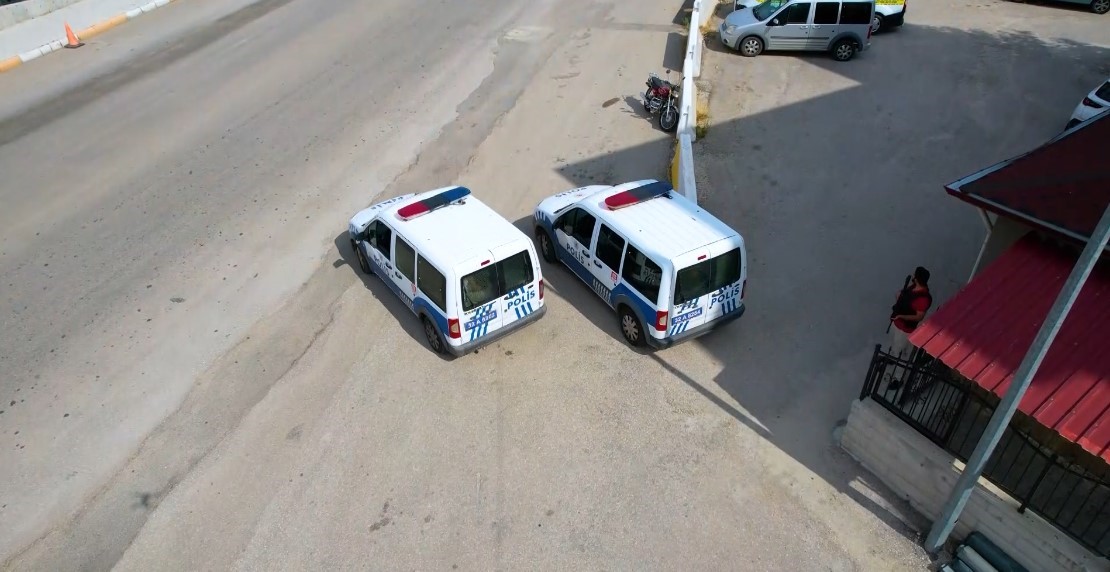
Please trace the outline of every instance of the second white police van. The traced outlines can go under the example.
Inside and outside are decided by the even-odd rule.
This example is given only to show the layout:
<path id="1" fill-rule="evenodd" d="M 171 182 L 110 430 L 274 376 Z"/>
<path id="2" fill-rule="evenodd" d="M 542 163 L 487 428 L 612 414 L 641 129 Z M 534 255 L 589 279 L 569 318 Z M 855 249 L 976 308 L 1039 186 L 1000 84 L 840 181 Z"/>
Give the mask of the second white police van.
<path id="1" fill-rule="evenodd" d="M 542 274 L 533 243 L 525 234 L 472 195 L 469 189 L 455 186 L 396 197 L 374 205 L 357 213 L 349 220 L 349 235 L 362 271 L 379 276 L 421 320 L 428 343 L 436 353 L 466 354 L 540 318 L 546 312 Z"/>
<path id="2" fill-rule="evenodd" d="M 744 298 L 747 276 L 745 243 L 740 234 L 674 191 L 669 184 L 651 179 L 611 186 L 588 186 L 553 195 L 540 203 L 534 211 L 535 232 L 542 256 L 549 262 L 562 261 L 618 313 L 621 334 L 632 346 L 650 345 L 659 349 L 705 333 L 744 314 Z"/>

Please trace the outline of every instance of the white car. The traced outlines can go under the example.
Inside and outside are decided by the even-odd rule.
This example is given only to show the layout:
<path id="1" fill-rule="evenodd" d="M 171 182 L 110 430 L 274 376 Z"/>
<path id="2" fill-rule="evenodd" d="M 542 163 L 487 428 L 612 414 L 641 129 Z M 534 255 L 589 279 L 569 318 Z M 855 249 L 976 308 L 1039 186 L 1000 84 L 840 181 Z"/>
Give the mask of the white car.
<path id="1" fill-rule="evenodd" d="M 1108 80 L 1101 85 L 1090 92 L 1076 107 L 1065 129 L 1069 129 L 1082 122 L 1107 111 L 1110 107 L 1110 77 Z"/>

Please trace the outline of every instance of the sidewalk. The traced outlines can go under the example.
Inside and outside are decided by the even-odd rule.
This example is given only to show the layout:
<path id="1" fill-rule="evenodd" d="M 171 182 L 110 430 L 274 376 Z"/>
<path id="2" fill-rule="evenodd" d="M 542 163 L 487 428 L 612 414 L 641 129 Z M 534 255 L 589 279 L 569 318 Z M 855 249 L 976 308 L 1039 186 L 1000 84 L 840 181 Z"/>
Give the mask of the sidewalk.
<path id="1" fill-rule="evenodd" d="M 72 29 L 77 32 L 99 22 L 149 3 L 149 0 L 84 0 L 33 19 L 27 20 L 0 30 L 0 60 L 29 51 L 56 40 L 63 40 L 65 36 L 64 24 L 68 22 Z"/>

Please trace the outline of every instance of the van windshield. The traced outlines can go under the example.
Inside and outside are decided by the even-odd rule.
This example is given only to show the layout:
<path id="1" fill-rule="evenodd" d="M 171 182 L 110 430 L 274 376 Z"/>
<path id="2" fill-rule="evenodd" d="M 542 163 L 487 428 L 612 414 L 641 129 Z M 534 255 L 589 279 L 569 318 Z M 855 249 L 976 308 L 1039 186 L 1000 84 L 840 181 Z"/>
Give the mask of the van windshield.
<path id="1" fill-rule="evenodd" d="M 753 16 L 760 21 L 764 21 L 771 17 L 774 13 L 784 5 L 789 0 L 766 0 L 752 9 Z"/>
<path id="2" fill-rule="evenodd" d="M 741 279 L 741 262 L 740 249 L 736 248 L 726 253 L 677 271 L 674 304 L 680 304 L 693 300 L 737 282 Z"/>
<path id="3" fill-rule="evenodd" d="M 460 282 L 463 311 L 466 312 L 486 304 L 509 293 L 514 290 L 532 283 L 534 279 L 533 265 L 528 251 L 524 250 L 512 256 L 482 268 L 463 277 Z"/>

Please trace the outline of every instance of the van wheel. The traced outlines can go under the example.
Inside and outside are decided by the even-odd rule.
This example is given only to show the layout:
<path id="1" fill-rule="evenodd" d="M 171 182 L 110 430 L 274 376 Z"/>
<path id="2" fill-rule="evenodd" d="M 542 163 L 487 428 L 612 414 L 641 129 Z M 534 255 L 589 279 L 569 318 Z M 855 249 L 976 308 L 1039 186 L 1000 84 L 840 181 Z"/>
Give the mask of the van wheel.
<path id="1" fill-rule="evenodd" d="M 1091 11 L 1097 14 L 1105 14 L 1110 11 L 1110 0 L 1093 0 L 1090 6 Z"/>
<path id="2" fill-rule="evenodd" d="M 754 36 L 750 36 L 741 40 L 738 45 L 738 49 L 743 56 L 748 57 L 755 57 L 762 53 L 764 45 L 760 38 Z"/>
<path id="3" fill-rule="evenodd" d="M 832 52 L 833 58 L 837 61 L 843 62 L 851 60 L 854 56 L 857 50 L 854 42 L 848 39 L 842 39 L 833 46 Z"/>
<path id="4" fill-rule="evenodd" d="M 434 324 L 426 317 L 422 317 L 423 326 L 426 337 L 430 347 L 435 353 L 442 354 L 445 350 L 443 340 Z"/>
<path id="5" fill-rule="evenodd" d="M 544 260 L 549 263 L 555 263 L 557 260 L 557 256 L 550 237 L 546 230 L 537 229 L 536 233 L 536 237 L 540 247 L 541 254 Z"/>
<path id="6" fill-rule="evenodd" d="M 358 246 L 354 240 L 352 240 L 351 245 L 355 252 L 358 260 L 359 266 L 363 273 L 368 274 L 372 274 L 372 271 L 362 249 Z"/>
<path id="7" fill-rule="evenodd" d="M 876 13 L 873 18 L 873 21 L 871 26 L 871 30 L 873 34 L 881 32 L 884 24 L 882 15 Z"/>
<path id="8" fill-rule="evenodd" d="M 619 313 L 621 331 L 624 338 L 632 347 L 642 347 L 645 343 L 644 337 L 645 335 L 641 322 L 633 312 L 626 306 L 621 306 Z"/>

